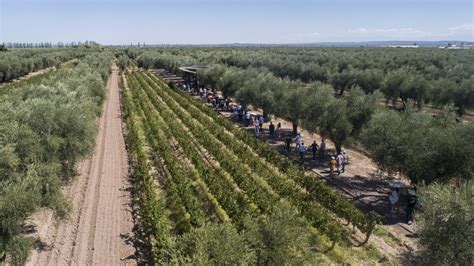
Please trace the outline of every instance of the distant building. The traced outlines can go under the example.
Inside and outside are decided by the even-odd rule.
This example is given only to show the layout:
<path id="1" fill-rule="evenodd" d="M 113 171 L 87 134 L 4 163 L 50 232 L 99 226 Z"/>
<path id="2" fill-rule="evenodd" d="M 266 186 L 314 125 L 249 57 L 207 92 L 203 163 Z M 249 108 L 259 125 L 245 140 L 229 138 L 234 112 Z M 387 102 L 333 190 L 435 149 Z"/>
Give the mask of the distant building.
<path id="1" fill-rule="evenodd" d="M 418 48 L 421 46 L 416 43 L 412 44 L 414 45 L 404 44 L 391 44 L 382 46 L 382 47 L 391 48 Z"/>
<path id="2" fill-rule="evenodd" d="M 446 46 L 441 46 L 437 48 L 444 49 L 474 49 L 474 44 L 467 44 L 461 43 L 460 45 L 448 43 Z"/>
<path id="3" fill-rule="evenodd" d="M 416 44 L 412 45 L 391 45 L 385 47 L 392 48 L 419 48 L 420 46 Z"/>

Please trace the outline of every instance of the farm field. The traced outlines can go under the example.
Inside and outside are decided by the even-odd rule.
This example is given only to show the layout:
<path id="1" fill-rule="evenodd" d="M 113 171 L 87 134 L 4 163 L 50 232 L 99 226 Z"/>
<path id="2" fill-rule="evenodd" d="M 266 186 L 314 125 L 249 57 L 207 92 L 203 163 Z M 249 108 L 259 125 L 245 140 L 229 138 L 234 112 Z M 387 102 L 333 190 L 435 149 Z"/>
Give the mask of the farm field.
<path id="1" fill-rule="evenodd" d="M 20 80 L 2 85 L 0 92 L 0 263 L 38 265 L 75 264 L 286 264 L 412 264 L 431 259 L 434 248 L 452 227 L 444 227 L 441 220 L 428 220 L 441 212 L 461 218 L 454 223 L 464 224 L 462 234 L 470 234 L 468 193 L 474 165 L 473 124 L 465 115 L 472 111 L 472 66 L 465 60 L 473 55 L 468 51 L 413 51 L 396 54 L 390 49 L 264 48 L 209 48 L 183 47 L 157 48 L 77 48 L 8 50 L 26 62 L 18 64 L 12 58 L 2 62 L 10 73 L 19 73 Z M 302 156 L 293 148 L 295 133 L 301 133 L 306 144 L 326 138 L 326 154 L 312 159 L 309 150 Z M 328 162 L 342 150 L 352 156 L 345 173 L 329 174 Z M 239 106 L 254 117 L 265 116 L 261 133 L 255 133 L 253 122 L 245 127 L 235 108 Z M 391 60 L 393 64 L 371 76 L 377 80 L 369 86 L 361 79 L 369 64 L 373 70 Z M 409 220 L 407 202 L 411 192 L 424 201 L 416 207 L 416 219 Z M 389 196 L 393 191 L 389 183 L 403 184 L 399 205 L 390 205 Z M 283 136 L 273 139 L 267 135 L 270 122 L 283 124 Z M 341 87 L 337 73 L 351 72 L 351 82 Z M 370 52 L 385 58 L 363 63 L 362 57 Z M 35 60 L 51 62 L 52 68 L 31 67 Z M 426 95 L 444 95 L 442 101 L 432 96 L 416 100 L 421 87 Z M 219 108 L 217 101 L 226 98 L 232 105 Z M 288 136 L 291 141 L 290 153 L 286 151 L 283 141 Z M 181 66 L 196 67 L 196 71 L 183 73 Z M 388 108 L 382 103 L 387 101 L 398 104 L 398 108 Z M 462 254 L 471 250 L 468 243 L 459 247 Z M 325 68 L 324 76 L 318 77 L 312 71 Z M 397 94 L 387 95 L 389 89 L 402 88 Z M 470 261 L 467 254 L 458 261 Z M 423 78 L 425 86 L 415 86 Z M 418 59 L 402 61 L 406 56 Z M 311 68 L 303 71 L 295 65 Z M 338 62 L 347 59 L 347 66 Z M 452 87 L 438 86 L 445 82 Z M 172 79 L 167 81 L 156 73 Z"/>
<path id="2" fill-rule="evenodd" d="M 150 0 L 145 1 L 75 0 L 0 0 L 0 266 L 43 265 L 388 265 L 417 266 L 474 265 L 474 28 L 472 0 L 303 0 Z"/>
<path id="3" fill-rule="evenodd" d="M 311 261 L 315 259 L 334 261 L 380 259 L 376 257 L 367 258 L 369 251 L 352 251 L 348 239 L 351 233 L 349 228 L 342 225 L 341 219 L 348 221 L 362 232 L 370 234 L 376 223 L 377 216 L 366 215 L 356 209 L 314 175 L 307 174 L 267 145 L 260 142 L 246 132 L 241 130 L 200 103 L 171 88 L 148 72 L 135 72 L 125 75 L 123 96 L 129 144 L 134 170 L 133 177 L 140 187 L 140 210 L 145 232 L 150 232 L 149 240 L 158 242 L 151 249 L 156 261 L 162 262 L 170 252 L 170 246 L 162 246 L 166 237 L 173 238 L 175 234 L 198 234 L 199 230 L 193 229 L 209 224 L 226 224 L 228 229 L 221 233 L 228 234 L 237 229 L 243 237 L 248 229 L 247 219 L 268 219 L 267 223 L 272 223 L 272 217 L 292 209 L 290 221 L 303 219 L 305 226 L 295 225 L 303 236 L 312 236 L 321 239 L 313 243 L 301 243 L 302 254 L 287 254 L 286 258 L 279 257 L 271 258 L 257 256 L 257 263 L 292 261 L 302 255 Z M 340 245 L 344 255 L 309 253 L 310 249 L 324 250 L 330 242 Z M 175 256 L 181 256 L 192 261 L 200 259 L 198 250 L 191 254 L 173 250 Z M 146 221 L 145 217 L 156 217 L 161 223 Z M 219 257 L 219 261 L 232 263 L 229 257 Z M 220 256 L 217 249 L 212 251 L 212 256 Z M 218 238 L 219 245 L 227 245 Z M 243 238 L 244 244 L 252 240 Z M 304 233 L 308 226 L 313 229 Z M 250 249 L 241 251 L 251 253 Z"/>

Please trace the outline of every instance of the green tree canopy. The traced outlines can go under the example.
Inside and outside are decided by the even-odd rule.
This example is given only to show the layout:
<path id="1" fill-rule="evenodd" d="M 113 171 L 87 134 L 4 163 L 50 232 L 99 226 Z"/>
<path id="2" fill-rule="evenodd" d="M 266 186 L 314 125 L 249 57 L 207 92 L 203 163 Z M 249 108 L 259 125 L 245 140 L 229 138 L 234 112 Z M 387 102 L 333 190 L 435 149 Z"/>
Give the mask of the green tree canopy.
<path id="1" fill-rule="evenodd" d="M 474 265 L 474 193 L 474 182 L 471 180 L 462 183 L 460 187 L 456 188 L 436 183 L 421 189 L 422 205 L 417 225 L 418 229 L 420 250 L 418 255 L 421 265 Z"/>

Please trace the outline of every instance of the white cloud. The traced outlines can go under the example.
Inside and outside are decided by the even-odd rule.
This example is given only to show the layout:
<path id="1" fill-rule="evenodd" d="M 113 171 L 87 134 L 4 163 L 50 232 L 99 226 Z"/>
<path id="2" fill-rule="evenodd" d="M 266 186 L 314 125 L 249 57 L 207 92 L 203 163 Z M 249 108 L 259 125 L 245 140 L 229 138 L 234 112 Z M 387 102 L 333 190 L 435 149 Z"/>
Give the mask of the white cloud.
<path id="1" fill-rule="evenodd" d="M 306 34 L 307 37 L 314 37 L 322 35 L 321 34 L 317 32 L 314 32 Z"/>
<path id="2" fill-rule="evenodd" d="M 395 34 L 426 34 L 428 33 L 417 29 L 415 29 L 410 27 L 394 28 L 377 28 L 369 29 L 361 27 L 357 28 L 348 30 L 349 33 L 370 34 L 386 33 Z"/>
<path id="3" fill-rule="evenodd" d="M 474 23 L 469 24 L 468 22 L 467 24 L 463 24 L 455 26 L 450 27 L 447 29 L 451 32 L 474 32 Z"/>
<path id="4" fill-rule="evenodd" d="M 365 28 L 359 27 L 361 28 L 358 28 L 347 30 L 351 33 L 367 33 L 369 30 Z"/>

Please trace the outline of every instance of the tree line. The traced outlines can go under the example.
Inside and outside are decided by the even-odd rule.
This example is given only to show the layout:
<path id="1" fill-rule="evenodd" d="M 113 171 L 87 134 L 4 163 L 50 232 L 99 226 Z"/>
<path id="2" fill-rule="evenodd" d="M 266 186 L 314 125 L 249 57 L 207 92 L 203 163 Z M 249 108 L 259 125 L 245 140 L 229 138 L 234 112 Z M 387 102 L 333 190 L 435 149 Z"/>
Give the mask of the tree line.
<path id="1" fill-rule="evenodd" d="M 216 63 L 243 68 L 266 68 L 277 77 L 298 80 L 307 83 L 318 81 L 332 85 L 339 95 L 343 95 L 354 86 L 359 86 L 364 92 L 369 93 L 379 90 L 383 93 L 387 102 L 401 100 L 404 109 L 409 100 L 419 107 L 428 104 L 438 108 L 450 103 L 454 104 L 459 115 L 464 114 L 467 108 L 474 108 L 474 66 L 470 62 L 474 60 L 474 52 L 470 50 L 410 49 L 376 48 L 227 48 L 184 48 L 149 49 L 144 51 L 135 49 L 131 52 L 142 64 L 145 68 L 157 64 L 173 70 L 181 64 L 212 64 Z"/>
<path id="2" fill-rule="evenodd" d="M 82 48 L 80 49 L 10 49 L 0 53 L 0 82 L 7 82 L 25 75 L 29 73 L 54 66 L 58 68 L 60 64 L 72 59 L 84 57 L 88 53 L 93 51 Z"/>
<path id="3" fill-rule="evenodd" d="M 86 56 L 75 66 L 62 67 L 57 71 L 29 81 L 5 91 L 0 96 L 0 158 L 0 258 L 7 256 L 11 264 L 20 264 L 25 261 L 34 240 L 23 236 L 25 229 L 22 224 L 38 207 L 51 208 L 58 217 L 66 217 L 69 207 L 61 192 L 61 186 L 74 175 L 76 162 L 93 151 L 97 129 L 96 118 L 101 112 L 106 93 L 106 80 L 111 70 L 112 55 L 108 53 L 93 53 Z"/>
<path id="4" fill-rule="evenodd" d="M 434 116 L 417 111 L 416 93 L 408 94 L 413 96 L 405 98 L 406 102 L 403 112 L 381 108 L 379 101 L 388 95 L 383 86 L 369 91 L 356 84 L 351 85 L 350 91 L 343 97 L 336 93 L 332 84 L 317 81 L 309 84 L 302 81 L 276 75 L 267 68 L 243 67 L 231 66 L 219 63 L 220 58 L 219 53 L 228 52 L 227 48 L 198 49 L 199 54 L 194 54 L 195 48 L 183 48 L 179 49 L 152 49 L 143 51 L 128 50 L 141 68 L 164 68 L 178 74 L 178 67 L 184 65 L 208 63 L 212 56 L 205 58 L 204 54 L 216 51 L 212 64 L 198 72 L 199 84 L 217 88 L 227 97 L 234 97 L 239 103 L 260 108 L 267 115 L 272 114 L 292 122 L 295 133 L 300 124 L 310 131 L 319 133 L 334 142 L 338 151 L 345 145 L 360 145 L 373 155 L 373 160 L 385 169 L 404 174 L 414 182 L 446 181 L 454 177 L 471 178 L 473 170 L 474 146 L 468 135 L 472 135 L 473 122 L 461 123 L 454 114 L 459 111 L 454 102 L 448 100 L 446 105 L 440 106 L 440 113 Z M 435 62 L 447 64 L 457 60 L 466 63 L 462 57 L 451 58 L 444 50 L 437 55 L 438 50 L 428 49 L 416 57 L 403 59 L 396 57 L 389 68 L 401 67 L 384 76 L 382 84 L 394 90 L 412 88 L 416 92 L 418 86 L 409 84 L 417 84 L 420 77 L 412 76 L 407 81 L 400 78 L 410 73 L 408 67 L 417 67 L 424 72 Z M 234 58 L 241 53 L 278 54 L 303 53 L 298 57 L 304 57 L 306 49 L 281 48 L 277 49 L 250 49 L 247 53 L 241 49 L 234 49 Z M 467 91 L 474 91 L 473 76 L 465 71 L 446 70 L 438 76 L 454 75 Z M 344 57 L 351 49 L 309 49 L 311 53 L 321 53 L 325 56 L 327 51 L 339 51 L 344 54 L 336 58 Z M 396 131 L 387 131 L 387 137 L 377 133 L 376 127 L 396 126 L 395 122 L 400 122 Z M 381 54 L 385 58 L 393 57 L 395 52 L 390 49 L 368 49 Z M 474 101 L 474 96 L 467 95 L 461 96 L 453 93 L 448 97 L 460 97 L 467 101 Z M 455 63 L 454 68 L 471 69 L 473 64 L 460 65 Z M 448 160 L 441 160 L 447 153 L 442 149 L 451 149 L 448 154 L 454 155 Z M 403 142 L 395 143 L 402 134 L 407 135 Z M 445 137 L 435 137 L 431 132 L 443 133 Z M 364 49 L 353 49 L 355 61 L 358 51 Z M 321 61 L 329 60 L 327 57 L 312 59 Z M 367 60 L 362 57 L 361 62 L 356 61 L 360 66 Z M 258 58 L 254 58 L 254 66 L 259 64 Z M 430 156 L 437 156 L 440 161 L 431 159 Z M 379 118 L 385 115 L 392 119 Z M 341 59 L 343 64 L 348 59 Z M 434 56 L 430 61 L 428 55 Z M 416 156 L 424 158 L 423 162 Z M 405 51 L 396 50 L 401 54 Z M 384 145 L 394 145 L 391 148 Z"/>

